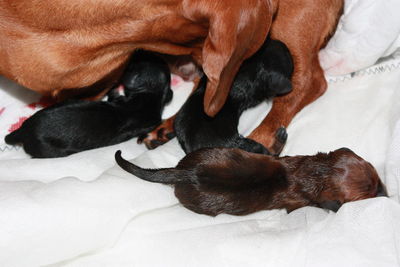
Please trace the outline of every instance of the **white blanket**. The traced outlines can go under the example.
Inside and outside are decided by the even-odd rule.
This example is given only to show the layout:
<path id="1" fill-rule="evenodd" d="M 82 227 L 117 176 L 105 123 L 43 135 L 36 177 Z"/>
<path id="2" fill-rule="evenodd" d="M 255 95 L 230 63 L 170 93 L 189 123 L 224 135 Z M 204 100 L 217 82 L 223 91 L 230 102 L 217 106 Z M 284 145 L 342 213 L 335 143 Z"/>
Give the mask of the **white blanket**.
<path id="1" fill-rule="evenodd" d="M 383 1 L 369 0 L 345 0 L 344 14 L 341 18 L 335 34 L 326 47 L 320 53 L 320 61 L 327 74 L 334 75 L 341 75 L 357 71 L 375 64 L 379 58 L 391 55 L 394 52 L 400 47 L 400 0 L 387 0 Z"/>
<path id="2" fill-rule="evenodd" d="M 390 198 L 377 198 L 345 204 L 336 214 L 316 208 L 306 207 L 288 214 L 282 210 L 265 211 L 246 216 L 220 215 L 214 218 L 190 212 L 179 205 L 171 187 L 142 181 L 116 167 L 113 158 L 115 150 L 122 149 L 123 156 L 144 167 L 173 167 L 184 154 L 175 139 L 153 151 L 147 151 L 133 140 L 114 146 L 84 152 L 64 158 L 40 160 L 31 159 L 20 149 L 5 146 L 2 137 L 23 118 L 38 110 L 26 105 L 38 100 L 38 96 L 0 78 L 0 107 L 0 266 L 262 266 L 400 266 L 400 206 L 398 202 L 400 191 L 400 56 L 395 54 L 379 64 L 351 75 L 328 77 L 329 87 L 325 94 L 298 114 L 288 129 L 289 139 L 283 155 L 311 154 L 347 146 L 373 164 L 388 187 Z M 265 103 L 242 116 L 239 129 L 243 133 L 247 133 L 258 124 L 270 106 Z M 184 84 L 175 77 L 174 101 L 166 111 L 166 117 L 179 107 L 189 92 L 190 84 Z"/>

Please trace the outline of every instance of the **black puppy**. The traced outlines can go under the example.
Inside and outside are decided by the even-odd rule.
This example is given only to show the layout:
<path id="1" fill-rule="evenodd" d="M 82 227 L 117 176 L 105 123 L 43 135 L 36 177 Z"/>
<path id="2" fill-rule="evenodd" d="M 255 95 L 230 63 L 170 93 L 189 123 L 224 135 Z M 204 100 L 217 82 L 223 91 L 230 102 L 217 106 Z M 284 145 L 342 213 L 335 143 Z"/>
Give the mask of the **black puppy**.
<path id="1" fill-rule="evenodd" d="M 49 158 L 66 156 L 81 151 L 116 144 L 149 132 L 161 123 L 161 113 L 165 104 L 171 100 L 172 94 L 170 87 L 170 71 L 168 65 L 158 56 L 150 52 L 140 51 L 133 55 L 120 81 L 125 90 L 125 96 L 118 96 L 112 91 L 107 102 L 97 102 L 81 100 L 70 100 L 39 111 L 23 123 L 19 129 L 6 136 L 5 140 L 7 144 L 14 144 L 21 143 L 27 153 L 36 158 Z"/>
<path id="2" fill-rule="evenodd" d="M 202 78 L 197 89 L 188 99 L 177 114 L 174 124 L 174 130 L 179 142 L 186 154 L 201 148 L 214 147 L 240 148 L 250 152 L 269 154 L 268 150 L 260 144 L 250 139 L 240 136 L 237 129 L 240 116 L 243 111 L 260 103 L 268 98 L 288 93 L 292 88 L 290 79 L 293 71 L 293 63 L 290 53 L 285 44 L 279 41 L 267 39 L 258 52 L 242 64 L 236 76 L 226 103 L 218 114 L 213 118 L 208 117 L 203 109 L 203 100 L 207 81 L 206 76 Z M 286 130 L 282 128 L 277 132 L 277 136 L 283 146 L 287 138 Z"/>

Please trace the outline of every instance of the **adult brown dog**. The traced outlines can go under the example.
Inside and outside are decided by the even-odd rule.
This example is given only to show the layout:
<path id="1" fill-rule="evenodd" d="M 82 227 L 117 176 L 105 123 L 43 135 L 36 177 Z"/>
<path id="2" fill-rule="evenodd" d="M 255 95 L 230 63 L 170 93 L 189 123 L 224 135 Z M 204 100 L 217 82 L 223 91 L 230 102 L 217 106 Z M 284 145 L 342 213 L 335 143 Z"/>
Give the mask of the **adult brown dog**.
<path id="1" fill-rule="evenodd" d="M 244 215 L 261 210 L 278 209 L 285 209 L 289 212 L 304 206 L 315 206 L 337 211 L 343 203 L 358 200 L 380 196 L 387 196 L 386 190 L 373 166 L 358 156 L 349 149 L 343 148 L 327 153 L 319 153 L 313 156 L 299 156 L 276 158 L 271 156 L 247 152 L 239 149 L 225 148 L 199 149 L 187 155 L 181 160 L 175 168 L 157 169 L 143 169 L 123 159 L 119 150 L 115 155 L 116 161 L 123 169 L 142 179 L 152 182 L 174 185 L 176 196 L 185 207 L 195 212 L 214 216 L 223 213 L 238 215 Z"/>
<path id="2" fill-rule="evenodd" d="M 207 0 L 131 0 L 98 0 L 92 1 L 66 0 L 0 0 L 0 73 L 35 91 L 61 99 L 73 96 L 90 97 L 99 96 L 117 80 L 131 53 L 139 48 L 171 55 L 191 55 L 197 64 L 201 65 L 209 80 L 204 99 L 204 106 L 206 113 L 212 116 L 218 112 L 224 103 L 234 76 L 242 62 L 256 51 L 261 45 L 270 31 L 272 38 L 283 41 L 288 47 L 294 59 L 293 92 L 289 95 L 275 100 L 271 111 L 261 125 L 249 136 L 273 150 L 275 130 L 282 126 L 287 126 L 296 113 L 323 93 L 327 87 L 318 60 L 317 53 L 334 29 L 343 4 L 343 0 L 228 0 L 221 1 Z"/>

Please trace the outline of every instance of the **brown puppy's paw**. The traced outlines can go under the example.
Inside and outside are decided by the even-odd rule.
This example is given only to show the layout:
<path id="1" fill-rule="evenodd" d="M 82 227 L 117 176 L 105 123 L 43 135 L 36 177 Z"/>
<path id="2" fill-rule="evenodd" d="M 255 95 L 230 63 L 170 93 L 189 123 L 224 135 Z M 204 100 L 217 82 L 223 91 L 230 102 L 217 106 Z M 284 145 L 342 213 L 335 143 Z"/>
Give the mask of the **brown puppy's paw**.
<path id="1" fill-rule="evenodd" d="M 138 144 L 144 143 L 146 147 L 150 150 L 154 149 L 163 144 L 167 142 L 174 137 L 175 137 L 175 133 L 172 129 L 168 129 L 163 127 L 162 123 L 160 126 L 151 132 L 148 133 L 139 137 L 137 141 Z"/>
<path id="2" fill-rule="evenodd" d="M 288 136 L 287 132 L 285 127 L 281 126 L 276 132 L 274 142 L 271 148 L 271 153 L 273 153 L 273 155 L 278 156 L 281 152 L 283 148 L 286 143 Z"/>

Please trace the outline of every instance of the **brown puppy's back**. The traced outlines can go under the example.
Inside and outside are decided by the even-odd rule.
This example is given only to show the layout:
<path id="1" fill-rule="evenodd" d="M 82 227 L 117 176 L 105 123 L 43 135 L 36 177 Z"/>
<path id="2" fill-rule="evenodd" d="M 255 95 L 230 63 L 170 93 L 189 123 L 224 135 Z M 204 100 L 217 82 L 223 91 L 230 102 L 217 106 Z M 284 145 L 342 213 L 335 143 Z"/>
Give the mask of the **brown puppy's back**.
<path id="1" fill-rule="evenodd" d="M 138 177 L 151 182 L 175 185 L 175 194 L 182 204 L 189 209 L 199 213 L 215 216 L 220 213 L 227 213 L 237 215 L 248 214 L 266 208 L 266 204 L 270 203 L 277 190 L 284 190 L 287 186 L 285 170 L 282 164 L 271 157 L 264 157 L 258 154 L 250 153 L 237 149 L 214 149 L 204 148 L 189 154 L 179 162 L 176 168 L 156 169 L 143 169 L 121 158 L 121 151 L 116 152 L 115 157 L 117 162 L 122 168 Z"/>

